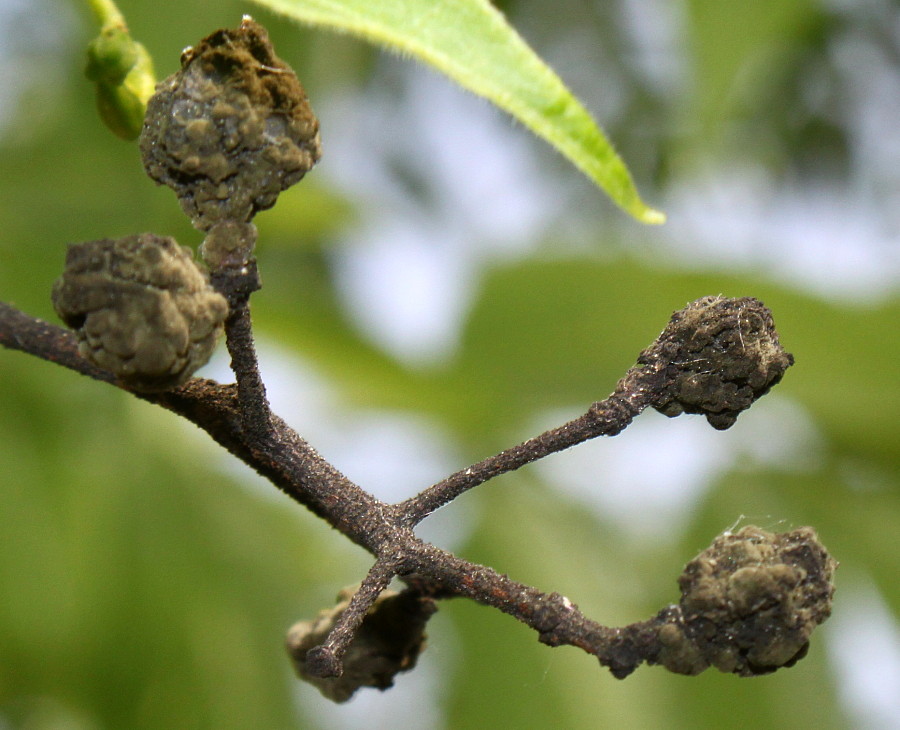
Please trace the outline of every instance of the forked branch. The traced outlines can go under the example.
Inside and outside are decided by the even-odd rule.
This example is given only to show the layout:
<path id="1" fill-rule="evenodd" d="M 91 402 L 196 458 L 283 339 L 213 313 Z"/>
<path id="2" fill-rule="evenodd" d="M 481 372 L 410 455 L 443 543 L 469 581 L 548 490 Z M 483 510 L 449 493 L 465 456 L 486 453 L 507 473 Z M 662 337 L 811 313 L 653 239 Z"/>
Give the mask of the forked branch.
<path id="1" fill-rule="evenodd" d="M 413 667 L 435 599 L 466 597 L 508 613 L 537 631 L 544 644 L 576 646 L 594 655 L 618 677 L 628 676 L 641 662 L 664 665 L 676 672 L 694 674 L 711 665 L 743 675 L 767 672 L 792 664 L 805 652 L 811 630 L 829 615 L 834 564 L 808 527 L 778 536 L 750 527 L 735 535 L 725 534 L 688 566 L 682 578 L 682 603 L 665 608 L 654 618 L 622 628 L 607 628 L 585 617 L 568 598 L 521 584 L 487 567 L 465 561 L 417 538 L 410 528 L 460 494 L 496 476 L 596 436 L 620 433 L 642 409 L 652 405 L 671 416 L 681 412 L 703 413 L 718 428 L 726 427 L 780 379 L 793 360 L 781 347 L 768 310 L 757 300 L 705 297 L 676 312 L 658 339 L 643 351 L 609 398 L 592 405 L 583 416 L 462 470 L 399 505 L 384 504 L 345 477 L 274 414 L 268 430 L 260 431 L 246 415 L 268 411 L 263 392 L 251 388 L 242 400 L 236 387 L 196 378 L 169 392 L 136 394 L 194 422 L 228 450 L 377 558 L 363 586 L 319 622 L 300 624 L 290 632 L 288 646 L 299 672 L 335 699 L 347 699 L 358 686 L 388 686 L 394 673 Z M 78 355 L 74 335 L 0 304 L 0 342 L 106 382 L 123 385 Z M 400 576 L 409 586 L 403 593 L 380 597 L 393 576 Z M 249 370 L 235 374 L 253 383 L 256 360 L 232 358 Z M 374 643 L 378 651 L 355 649 L 359 641 Z M 228 332 L 230 338 L 248 336 L 241 328 Z M 403 622 L 384 619 L 399 609 Z M 768 611 L 750 610 L 761 599 Z"/>
<path id="2" fill-rule="evenodd" d="M 809 527 L 776 536 L 753 527 L 720 536 L 687 566 L 680 580 L 682 599 L 648 620 L 620 628 L 607 628 L 585 617 L 568 598 L 516 582 L 488 567 L 470 563 L 419 539 L 413 529 L 431 513 L 492 478 L 592 438 L 619 434 L 648 406 L 667 414 L 702 413 L 713 427 L 723 430 L 781 379 L 794 358 L 782 349 L 770 311 L 754 298 L 703 297 L 675 312 L 657 340 L 640 354 L 609 397 L 590 406 L 582 416 L 459 471 L 399 504 L 385 504 L 351 481 L 271 411 L 257 363 L 249 304 L 250 295 L 260 287 L 253 251 L 257 233 L 251 221 L 256 212 L 272 206 L 281 190 L 301 179 L 319 157 L 318 123 L 292 70 L 274 54 L 264 29 L 247 17 L 236 30 L 218 30 L 182 55 L 182 70 L 160 83 L 150 101 L 140 140 L 145 168 L 152 178 L 173 188 L 194 225 L 207 234 L 201 250 L 208 272 L 172 239 L 149 234 L 70 245 L 65 272 L 53 287 L 54 307 L 74 333 L 40 321 L 0 302 L 0 343 L 120 388 L 186 418 L 300 504 L 375 556 L 374 564 L 360 587 L 312 622 L 301 622 L 288 633 L 288 649 L 300 674 L 337 702 L 347 699 L 361 686 L 389 687 L 396 673 L 412 668 L 424 643 L 424 629 L 438 599 L 465 597 L 507 613 L 534 629 L 546 645 L 574 645 L 593 655 L 617 677 L 625 677 L 641 663 L 660 664 L 678 673 L 695 674 L 710 666 L 745 676 L 769 672 L 802 658 L 812 630 L 829 615 L 834 563 Z M 190 376 L 206 361 L 223 329 L 236 382 L 230 386 Z M 386 589 L 396 576 L 407 585 L 399 594 Z"/>

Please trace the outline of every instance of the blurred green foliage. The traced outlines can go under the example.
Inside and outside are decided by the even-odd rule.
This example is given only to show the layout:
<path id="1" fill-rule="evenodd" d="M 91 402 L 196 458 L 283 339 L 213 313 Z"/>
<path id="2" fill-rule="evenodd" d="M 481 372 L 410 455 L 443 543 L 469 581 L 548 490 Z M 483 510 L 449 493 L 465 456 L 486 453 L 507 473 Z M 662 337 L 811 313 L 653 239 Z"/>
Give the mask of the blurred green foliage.
<path id="1" fill-rule="evenodd" d="M 552 235 L 528 257 L 486 264 L 457 351 L 437 367 L 414 369 L 393 358 L 356 327 L 336 291 L 333 262 L 342 255 L 342 236 L 366 211 L 313 174 L 259 220 L 262 289 L 253 309 L 260 333 L 296 354 L 337 389 L 343 408 L 420 412 L 445 428 L 462 460 L 477 460 L 524 437 L 553 410 L 577 411 L 607 394 L 674 309 L 703 294 L 754 295 L 770 306 L 796 365 L 770 397 L 789 399 L 811 415 L 822 442 L 813 462 L 801 469 L 741 462 L 717 481 L 673 537 L 637 539 L 543 481 L 545 473 L 528 468 L 462 498 L 477 506 L 476 523 L 459 553 L 549 591 L 561 591 L 596 619 L 612 625 L 642 619 L 678 598 L 675 578 L 683 564 L 743 514 L 790 526 L 812 524 L 840 563 L 837 611 L 853 609 L 840 592 L 842 578 L 873 580 L 895 617 L 900 613 L 900 549 L 894 535 L 900 516 L 900 380 L 898 376 L 900 299 L 853 306 L 804 293 L 757 272 L 670 264 L 665 255 L 638 256 L 607 227 L 600 227 L 592 248 L 571 250 Z M 360 579 L 369 564 L 365 555 L 277 493 L 236 470 L 195 429 L 128 395 L 17 353 L 1 351 L 0 373 L 0 728 L 303 728 L 343 726 L 336 709 L 312 692 L 298 693 L 280 642 L 288 626 L 330 604 L 338 589 Z M 691 1 L 684 6 L 693 85 L 674 97 L 646 82 L 623 51 L 611 2 L 509 0 L 498 4 L 541 52 L 578 31 L 609 51 L 627 94 L 612 120 L 599 119 L 635 170 L 640 188 L 666 185 L 695 166 L 756 158 L 780 176 L 807 184 L 812 174 L 845 175 L 848 133 L 818 108 L 804 106 L 802 76 L 846 22 L 813 3 L 742 4 Z M 848 727 L 820 631 L 802 663 L 768 677 L 747 681 L 710 672 L 690 679 L 647 667 L 619 683 L 578 650 L 541 647 L 531 631 L 486 608 L 454 600 L 440 607 L 427 656 L 440 671 L 438 699 L 446 727 L 594 728 Z M 45 0 L 41 8 L 68 16 L 66 37 L 36 67 L 47 72 L 27 87 L 0 139 L 0 298 L 54 322 L 48 290 L 63 266 L 64 243 L 152 230 L 195 246 L 199 241 L 170 194 L 143 177 L 136 147 L 113 138 L 97 120 L 90 85 L 82 76 L 84 46 L 92 34 L 85 9 L 62 0 Z M 378 53 L 352 40 L 298 29 L 255 10 L 284 58 L 297 68 L 312 99 L 362 89 L 379 63 Z M 161 12 L 158 3 L 133 0 L 121 4 L 133 34 L 150 50 L 161 78 L 176 69 L 180 49 L 249 11 L 243 3 L 187 1 Z M 797 129 L 831 129 L 820 147 Z M 373 706 L 390 709 L 397 696 L 388 691 Z"/>
<path id="2" fill-rule="evenodd" d="M 383 0 L 376 4 L 361 0 L 255 0 L 261 5 L 308 24 L 365 38 L 376 44 L 431 64 L 459 84 L 506 110 L 521 123 L 548 141 L 589 177 L 618 205 L 638 220 L 650 224 L 662 224 L 666 217 L 640 200 L 628 170 L 590 114 L 560 80 L 522 40 L 487 0 L 426 0 Z"/>

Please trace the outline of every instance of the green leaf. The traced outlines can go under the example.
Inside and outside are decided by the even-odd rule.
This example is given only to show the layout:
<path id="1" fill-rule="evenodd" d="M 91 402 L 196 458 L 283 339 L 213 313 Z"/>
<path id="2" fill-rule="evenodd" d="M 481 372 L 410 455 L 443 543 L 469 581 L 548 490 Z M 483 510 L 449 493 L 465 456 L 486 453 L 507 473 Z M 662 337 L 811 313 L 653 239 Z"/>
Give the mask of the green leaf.
<path id="1" fill-rule="evenodd" d="M 486 98 L 509 113 L 556 148 L 611 197 L 615 203 L 642 223 L 664 223 L 664 214 L 645 205 L 639 197 L 627 168 L 587 110 L 571 93 L 556 74 L 535 54 L 488 0 L 280 0 L 254 0 L 259 4 L 302 22 L 349 33 L 427 62 L 467 89 Z"/>

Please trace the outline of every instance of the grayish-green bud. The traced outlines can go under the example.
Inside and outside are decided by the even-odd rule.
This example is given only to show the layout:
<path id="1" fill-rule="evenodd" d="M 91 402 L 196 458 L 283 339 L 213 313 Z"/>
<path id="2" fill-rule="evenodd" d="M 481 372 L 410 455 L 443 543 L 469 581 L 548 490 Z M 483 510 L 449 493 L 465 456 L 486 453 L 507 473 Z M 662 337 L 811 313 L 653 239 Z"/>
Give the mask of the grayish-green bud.
<path id="1" fill-rule="evenodd" d="M 194 262 L 190 249 L 179 246 L 172 238 L 140 233 L 115 240 L 107 239 L 69 245 L 64 273 L 54 284 L 52 298 L 55 309 L 64 322 L 76 331 L 80 352 L 98 367 L 112 372 L 132 390 L 148 392 L 168 390 L 184 382 L 211 357 L 228 311 L 227 301 L 210 287 L 206 275 Z"/>
<path id="2" fill-rule="evenodd" d="M 145 169 L 151 178 L 172 188 L 197 229 L 207 230 L 220 221 L 249 222 L 258 211 L 272 207 L 281 191 L 298 182 L 320 157 L 318 122 L 296 75 L 274 52 L 264 28 L 246 16 L 237 30 L 220 29 L 183 54 L 181 70 L 160 83 L 149 103 L 140 142 Z"/>
<path id="3" fill-rule="evenodd" d="M 747 676 L 771 673 L 782 667 L 790 667 L 806 655 L 810 637 L 815 628 L 829 617 L 834 590 L 833 575 L 837 566 L 811 528 L 805 527 L 776 535 L 751 525 L 735 533 L 725 532 L 686 566 L 679 580 L 682 593 L 681 604 L 666 610 L 666 621 L 658 631 L 662 651 L 656 661 L 677 673 L 696 674 L 712 665 L 724 672 Z"/>
<path id="4" fill-rule="evenodd" d="M 216 224 L 210 228 L 199 250 L 203 259 L 213 272 L 230 268 L 239 268 L 249 265 L 258 235 L 256 227 L 251 223 L 242 223 L 231 221 L 225 221 Z"/>

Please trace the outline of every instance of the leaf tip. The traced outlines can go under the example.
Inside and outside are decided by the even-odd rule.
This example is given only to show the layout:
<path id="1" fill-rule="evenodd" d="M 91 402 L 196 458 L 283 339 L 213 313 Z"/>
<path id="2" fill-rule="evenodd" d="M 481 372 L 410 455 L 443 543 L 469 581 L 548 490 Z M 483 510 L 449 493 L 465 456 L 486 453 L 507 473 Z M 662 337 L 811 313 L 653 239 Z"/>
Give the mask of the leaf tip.
<path id="1" fill-rule="evenodd" d="M 667 218 L 664 212 L 652 208 L 644 207 L 636 216 L 640 222 L 652 225 L 661 225 L 665 223 Z"/>

